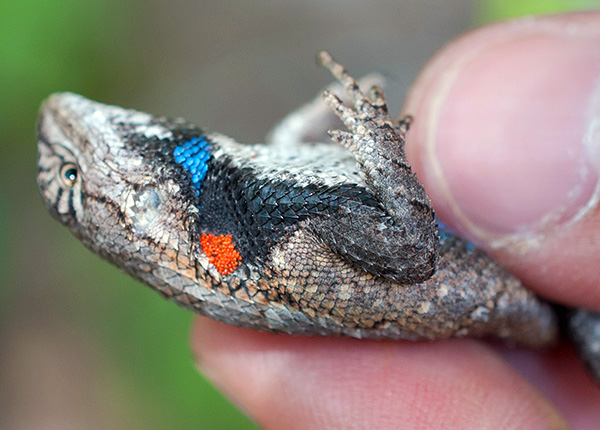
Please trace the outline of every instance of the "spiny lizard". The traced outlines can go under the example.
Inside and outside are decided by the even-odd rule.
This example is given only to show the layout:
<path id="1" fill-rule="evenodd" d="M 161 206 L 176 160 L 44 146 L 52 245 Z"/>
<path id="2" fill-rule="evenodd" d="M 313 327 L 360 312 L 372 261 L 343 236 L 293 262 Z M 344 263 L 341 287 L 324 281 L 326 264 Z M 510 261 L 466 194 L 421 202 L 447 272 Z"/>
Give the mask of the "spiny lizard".
<path id="1" fill-rule="evenodd" d="M 218 133 L 207 132 L 178 118 L 174 120 L 98 103 L 68 92 L 52 95 L 42 107 L 39 122 L 38 186 L 49 211 L 89 248 L 183 307 L 234 325 L 291 334 L 403 339 L 441 339 L 456 336 L 495 336 L 525 345 L 542 346 L 553 343 L 558 335 L 557 317 L 552 307 L 532 294 L 516 279 L 478 249 L 438 226 L 428 197 L 405 158 L 404 139 L 410 120 L 391 121 L 383 92 L 375 85 L 366 97 L 355 80 L 326 53 L 319 54 L 320 61 L 341 82 L 324 91 L 324 95 L 285 119 L 272 133 L 270 144 L 240 144 Z M 574 324 L 586 358 L 600 379 L 600 315 L 583 312 L 583 323 Z M 334 124 L 328 105 L 350 131 L 330 130 L 331 143 L 311 142 L 307 136 L 322 134 Z M 343 87 L 352 106 L 335 94 Z M 580 328 L 591 322 L 596 328 Z"/>

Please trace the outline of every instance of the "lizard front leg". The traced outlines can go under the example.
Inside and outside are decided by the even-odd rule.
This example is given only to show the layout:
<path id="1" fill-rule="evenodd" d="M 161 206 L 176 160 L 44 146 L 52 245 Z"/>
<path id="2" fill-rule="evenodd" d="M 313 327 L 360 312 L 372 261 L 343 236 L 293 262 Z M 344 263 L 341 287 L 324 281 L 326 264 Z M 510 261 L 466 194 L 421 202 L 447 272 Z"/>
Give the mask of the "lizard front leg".
<path id="1" fill-rule="evenodd" d="M 372 91 L 372 100 L 365 96 L 354 79 L 326 53 L 322 52 L 318 58 L 332 73 L 344 87 L 354 105 L 354 109 L 345 106 L 340 98 L 329 90 L 324 91 L 324 100 L 346 125 L 350 132 L 336 130 L 330 131 L 330 136 L 345 147 L 354 155 L 366 188 L 380 204 L 380 211 L 372 215 L 364 215 L 361 208 L 338 211 L 337 217 L 326 220 L 320 230 L 320 235 L 332 249 L 370 273 L 387 278 L 401 284 L 406 284 L 424 281 L 432 275 L 435 269 L 439 246 L 436 223 L 428 196 L 409 166 L 404 149 L 404 137 L 408 122 L 399 127 L 395 126 L 389 115 L 383 92 L 376 86 Z M 355 234 L 350 234 L 349 225 L 360 227 L 354 228 Z"/>

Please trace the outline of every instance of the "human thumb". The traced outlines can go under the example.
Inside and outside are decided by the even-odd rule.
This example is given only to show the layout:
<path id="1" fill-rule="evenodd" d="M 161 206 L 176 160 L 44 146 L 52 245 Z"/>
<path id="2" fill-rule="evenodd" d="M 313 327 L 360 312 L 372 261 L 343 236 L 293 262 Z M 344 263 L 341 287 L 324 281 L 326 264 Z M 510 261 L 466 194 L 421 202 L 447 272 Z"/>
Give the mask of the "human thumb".
<path id="1" fill-rule="evenodd" d="M 403 110 L 416 118 L 408 136 L 408 156 L 431 197 L 438 216 L 462 235 L 482 246 L 527 284 L 544 296 L 563 303 L 600 309 L 600 213 L 598 209 L 600 156 L 600 11 L 535 17 L 505 22 L 471 32 L 451 44 L 433 59 L 420 76 L 410 93 Z"/>

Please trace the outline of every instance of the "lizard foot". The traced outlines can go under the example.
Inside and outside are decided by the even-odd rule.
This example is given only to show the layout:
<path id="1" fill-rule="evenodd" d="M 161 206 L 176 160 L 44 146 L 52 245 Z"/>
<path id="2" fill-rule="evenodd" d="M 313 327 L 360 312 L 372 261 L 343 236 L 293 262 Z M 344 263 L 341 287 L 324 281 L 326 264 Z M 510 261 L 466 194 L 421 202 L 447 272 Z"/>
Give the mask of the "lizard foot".
<path id="1" fill-rule="evenodd" d="M 339 117 L 351 132 L 336 130 L 329 131 L 330 136 L 354 153 L 361 162 L 372 157 L 373 152 L 377 152 L 379 157 L 387 155 L 385 158 L 393 157 L 402 160 L 402 164 L 406 164 L 404 161 L 403 138 L 411 120 L 404 118 L 399 127 L 395 126 L 389 114 L 385 95 L 378 85 L 372 86 L 367 96 L 362 92 L 356 80 L 350 76 L 344 67 L 338 63 L 326 52 L 322 51 L 318 56 L 319 61 L 343 86 L 353 101 L 353 108 L 348 107 L 343 103 L 342 99 L 329 90 L 325 90 L 323 94 L 324 101 Z"/>

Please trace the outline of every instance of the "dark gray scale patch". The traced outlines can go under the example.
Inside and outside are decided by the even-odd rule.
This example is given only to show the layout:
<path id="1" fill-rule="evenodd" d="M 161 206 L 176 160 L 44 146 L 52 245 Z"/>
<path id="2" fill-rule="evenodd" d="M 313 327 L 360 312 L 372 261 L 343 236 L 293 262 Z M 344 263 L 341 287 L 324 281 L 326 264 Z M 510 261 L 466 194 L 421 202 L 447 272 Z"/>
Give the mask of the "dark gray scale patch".
<path id="1" fill-rule="evenodd" d="M 281 243 L 283 237 L 293 232 L 298 223 L 310 217 L 335 217 L 338 210 L 342 208 L 361 208 L 370 207 L 381 212 L 380 204 L 361 186 L 354 184 L 342 184 L 331 186 L 320 184 L 299 185 L 291 180 L 266 179 L 251 168 L 237 168 L 226 156 L 218 160 L 213 158 L 208 161 L 208 172 L 203 182 L 198 217 L 198 236 L 203 233 L 222 234 L 231 234 L 235 245 L 245 263 L 265 260 L 276 244 Z"/>

